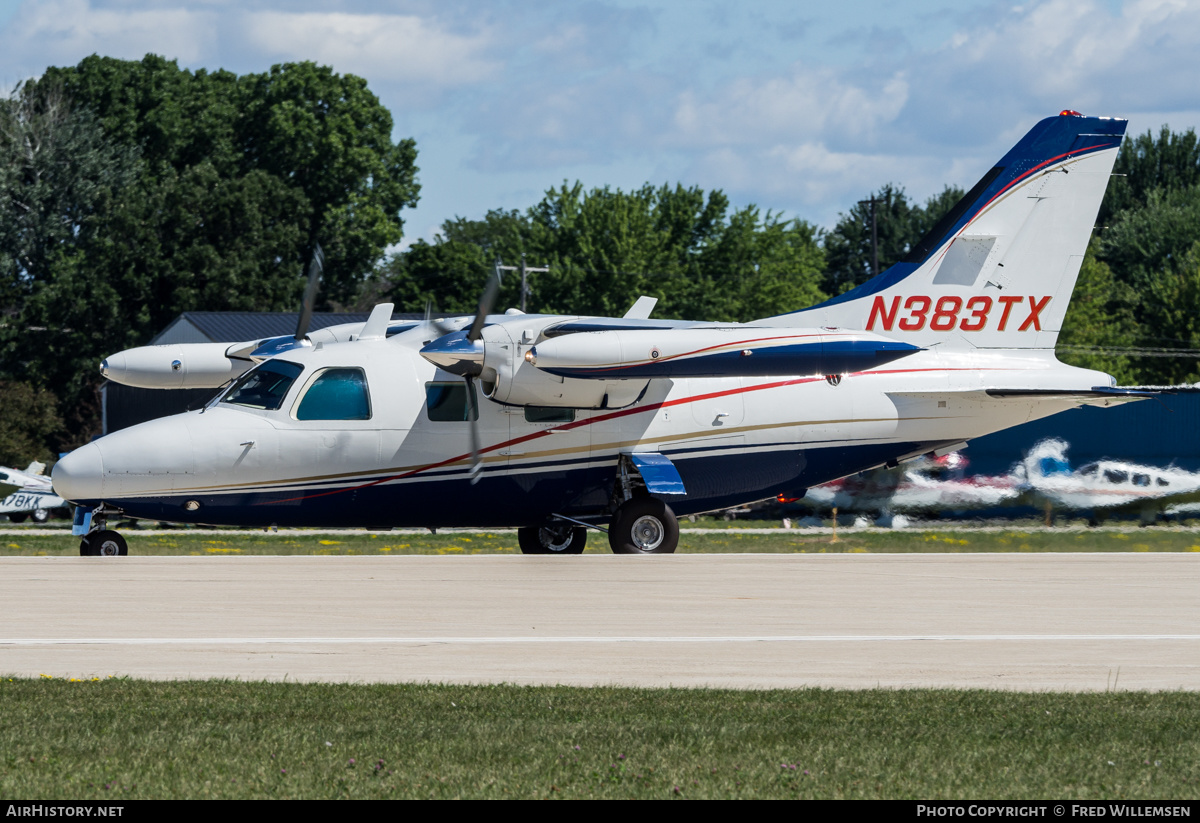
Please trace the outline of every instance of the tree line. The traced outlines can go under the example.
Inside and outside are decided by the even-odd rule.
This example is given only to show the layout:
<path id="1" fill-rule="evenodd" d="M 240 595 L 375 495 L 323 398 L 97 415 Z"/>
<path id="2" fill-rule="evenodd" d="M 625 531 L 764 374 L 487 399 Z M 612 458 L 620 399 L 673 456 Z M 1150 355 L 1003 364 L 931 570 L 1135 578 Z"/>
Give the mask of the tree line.
<path id="1" fill-rule="evenodd" d="M 317 241 L 327 254 L 322 309 L 363 308 L 384 299 L 407 311 L 470 312 L 497 260 L 549 268 L 530 277 L 529 311 L 621 315 L 640 293 L 658 297 L 658 317 L 743 321 L 800 309 L 860 284 L 872 275 L 871 211 L 874 207 L 880 271 L 899 260 L 964 194 L 953 186 L 920 203 L 889 183 L 847 209 L 830 230 L 753 206 L 735 208 L 721 190 L 650 184 L 629 192 L 564 182 L 524 209 L 495 209 L 478 219 L 448 218 L 435 238 L 387 255 L 403 236 L 402 210 L 418 202 L 417 147 L 411 139 L 392 141 L 392 117 L 360 78 L 309 63 L 281 64 L 259 74 L 181 70 L 175 62 L 151 55 L 138 62 L 93 56 L 19 85 L 0 107 L 0 464 L 20 463 L 83 443 L 99 430 L 98 363 L 106 354 L 147 342 L 182 311 L 290 311 L 298 306 L 306 263 Z M 1200 380 L 1200 249 L 1200 146 L 1193 131 L 1174 133 L 1165 128 L 1124 142 L 1059 344 L 1063 361 L 1110 371 L 1126 384 Z M 519 278 L 507 277 L 501 299 L 506 306 L 520 303 Z"/>

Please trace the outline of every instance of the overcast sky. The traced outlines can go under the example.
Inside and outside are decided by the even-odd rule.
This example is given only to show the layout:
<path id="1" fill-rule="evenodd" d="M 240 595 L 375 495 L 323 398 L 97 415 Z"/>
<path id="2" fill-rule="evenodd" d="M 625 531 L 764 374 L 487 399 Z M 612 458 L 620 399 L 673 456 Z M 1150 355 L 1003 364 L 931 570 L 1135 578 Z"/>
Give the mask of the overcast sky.
<path id="1" fill-rule="evenodd" d="M 395 136 L 416 138 L 422 188 L 419 208 L 404 213 L 407 238 L 432 237 L 447 217 L 479 217 L 490 208 L 526 208 L 563 180 L 630 190 L 648 181 L 723 189 L 737 205 L 753 204 L 828 227 L 855 202 L 890 181 L 921 201 L 948 183 L 968 187 L 1033 123 L 1064 108 L 1129 118 L 1131 134 L 1169 124 L 1175 131 L 1200 126 L 1200 0 L 1047 0 L 1018 4 L 963 0 L 870 0 L 726 2 L 722 0 L 454 0 L 381 2 L 282 0 L 163 0 L 0 0 L 0 85 L 6 89 L 52 65 L 72 65 L 91 53 L 135 60 L 150 52 L 177 59 L 183 67 L 259 72 L 278 62 L 310 60 L 364 77 L 395 119 Z"/>

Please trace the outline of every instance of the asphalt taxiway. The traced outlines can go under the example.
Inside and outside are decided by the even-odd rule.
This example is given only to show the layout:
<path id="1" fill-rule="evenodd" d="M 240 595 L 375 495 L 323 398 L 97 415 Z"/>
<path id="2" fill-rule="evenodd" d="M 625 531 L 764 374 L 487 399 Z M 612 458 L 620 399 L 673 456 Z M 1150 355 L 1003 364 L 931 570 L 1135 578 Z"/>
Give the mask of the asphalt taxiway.
<path id="1" fill-rule="evenodd" d="M 1200 554 L 1073 554 L 787 555 L 576 556 L 572 557 L 470 556 L 10 558 L 0 559 L 0 672 L 8 676 L 285 679 L 298 681 L 494 683 L 762 688 L 958 687 L 1033 690 L 1200 690 Z"/>

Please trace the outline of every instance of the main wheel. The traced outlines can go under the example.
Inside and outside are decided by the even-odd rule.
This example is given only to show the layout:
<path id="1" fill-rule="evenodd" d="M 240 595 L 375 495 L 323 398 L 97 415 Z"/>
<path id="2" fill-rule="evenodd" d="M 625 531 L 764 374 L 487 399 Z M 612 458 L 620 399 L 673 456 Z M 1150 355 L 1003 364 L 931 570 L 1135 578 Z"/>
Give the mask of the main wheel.
<path id="1" fill-rule="evenodd" d="M 28 516 L 27 512 L 24 513 L 10 514 L 9 516 L 9 520 L 14 523 L 24 523 Z"/>
<path id="2" fill-rule="evenodd" d="M 673 553 L 678 545 L 679 535 L 679 525 L 674 513 L 664 502 L 652 497 L 634 497 L 624 503 L 613 516 L 609 532 L 609 541 L 613 552 L 619 554 L 655 554 Z"/>
<path id="3" fill-rule="evenodd" d="M 586 541 L 586 528 L 563 523 L 554 523 L 536 527 L 527 527 L 518 529 L 518 542 L 523 554 L 582 554 Z"/>
<path id="4" fill-rule="evenodd" d="M 48 510 L 40 508 L 37 508 L 31 514 L 31 519 L 36 523 L 44 523 L 48 521 L 50 514 Z"/>
<path id="5" fill-rule="evenodd" d="M 119 533 L 109 530 L 102 530 L 89 535 L 81 542 L 80 551 L 81 555 L 110 557 L 115 556 L 126 556 L 128 552 L 127 542 Z"/>

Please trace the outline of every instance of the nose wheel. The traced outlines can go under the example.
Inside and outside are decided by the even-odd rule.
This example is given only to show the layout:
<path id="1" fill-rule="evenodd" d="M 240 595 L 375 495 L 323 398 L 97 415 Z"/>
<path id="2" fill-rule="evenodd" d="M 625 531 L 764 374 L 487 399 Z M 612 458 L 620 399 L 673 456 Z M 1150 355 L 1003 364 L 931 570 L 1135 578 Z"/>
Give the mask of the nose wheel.
<path id="1" fill-rule="evenodd" d="M 92 533 L 83 538 L 80 544 L 80 556 L 103 556 L 107 557 L 120 556 L 128 556 L 128 546 L 126 540 L 117 532 L 110 530 L 100 530 Z"/>
<path id="2" fill-rule="evenodd" d="M 657 554 L 674 553 L 679 541 L 679 528 L 678 521 L 673 512 L 663 501 L 647 496 L 634 496 L 621 505 L 613 517 L 609 531 L 610 546 L 615 554 Z"/>

